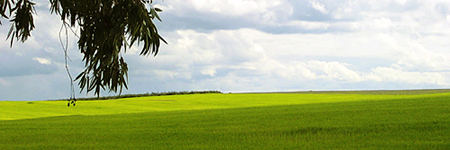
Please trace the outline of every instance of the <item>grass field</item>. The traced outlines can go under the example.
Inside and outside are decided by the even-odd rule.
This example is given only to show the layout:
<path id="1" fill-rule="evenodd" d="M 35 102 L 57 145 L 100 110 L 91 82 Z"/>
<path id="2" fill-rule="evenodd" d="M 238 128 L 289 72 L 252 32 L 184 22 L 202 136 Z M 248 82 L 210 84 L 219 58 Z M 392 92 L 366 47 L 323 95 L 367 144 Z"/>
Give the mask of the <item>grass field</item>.
<path id="1" fill-rule="evenodd" d="M 248 94 L 204 94 L 142 97 L 97 101 L 79 101 L 76 107 L 67 107 L 65 101 L 0 101 L 0 149 L 160 149 L 450 149 L 450 92 L 445 90 L 438 92 L 407 92 L 403 91 L 367 92 L 274 93 Z"/>

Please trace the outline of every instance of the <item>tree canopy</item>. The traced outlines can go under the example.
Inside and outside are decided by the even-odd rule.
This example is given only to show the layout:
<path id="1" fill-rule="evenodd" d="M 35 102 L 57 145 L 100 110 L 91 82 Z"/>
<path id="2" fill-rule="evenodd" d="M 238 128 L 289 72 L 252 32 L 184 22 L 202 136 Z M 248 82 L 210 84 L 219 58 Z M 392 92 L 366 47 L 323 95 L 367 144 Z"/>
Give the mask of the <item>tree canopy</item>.
<path id="1" fill-rule="evenodd" d="M 157 13 L 162 10 L 153 6 L 151 0 L 49 0 L 50 4 L 50 12 L 60 17 L 64 27 L 75 27 L 79 28 L 79 33 L 75 33 L 78 38 L 78 48 L 83 55 L 84 69 L 75 79 L 83 92 L 84 89 L 88 93 L 94 91 L 98 97 L 102 89 L 112 92 L 121 92 L 123 88 L 127 88 L 128 73 L 128 65 L 121 55 L 129 48 L 135 44 L 144 43 L 139 55 L 157 55 L 161 42 L 167 43 L 160 35 L 153 21 L 155 19 L 161 21 Z M 14 41 L 18 41 L 25 42 L 35 27 L 33 21 L 33 15 L 36 14 L 34 6 L 36 3 L 31 0 L 0 0 L 0 16 L 10 21 L 11 27 L 8 33 L 8 37 L 11 43 L 11 48 Z"/>

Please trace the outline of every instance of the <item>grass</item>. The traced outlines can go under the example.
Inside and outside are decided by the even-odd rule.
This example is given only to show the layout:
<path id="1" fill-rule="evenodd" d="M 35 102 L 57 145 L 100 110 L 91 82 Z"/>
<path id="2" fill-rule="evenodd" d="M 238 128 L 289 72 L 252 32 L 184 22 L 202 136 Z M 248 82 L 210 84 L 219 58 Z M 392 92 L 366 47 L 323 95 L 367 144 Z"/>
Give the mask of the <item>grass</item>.
<path id="1" fill-rule="evenodd" d="M 268 93 L 266 94 L 217 94 L 183 95 L 131 98 L 108 101 L 79 101 L 77 107 L 67 108 L 63 101 L 13 102 L 0 102 L 0 149 L 188 149 L 450 149 L 450 93 L 418 94 L 399 95 L 395 94 L 385 95 L 381 94 L 303 93 Z"/>

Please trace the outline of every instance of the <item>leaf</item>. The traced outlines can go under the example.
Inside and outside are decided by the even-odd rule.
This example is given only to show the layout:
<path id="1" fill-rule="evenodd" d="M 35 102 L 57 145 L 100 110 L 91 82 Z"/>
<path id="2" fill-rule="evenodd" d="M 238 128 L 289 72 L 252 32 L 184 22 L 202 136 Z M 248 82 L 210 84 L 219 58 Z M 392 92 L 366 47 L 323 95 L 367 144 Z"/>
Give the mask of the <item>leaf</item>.
<path id="1" fill-rule="evenodd" d="M 155 7 L 154 9 L 158 12 L 162 12 L 162 9 Z"/>
<path id="2" fill-rule="evenodd" d="M 151 11 L 150 11 L 152 16 L 155 17 L 160 21 L 162 21 L 160 17 L 158 15 L 154 8 L 152 8 Z"/>

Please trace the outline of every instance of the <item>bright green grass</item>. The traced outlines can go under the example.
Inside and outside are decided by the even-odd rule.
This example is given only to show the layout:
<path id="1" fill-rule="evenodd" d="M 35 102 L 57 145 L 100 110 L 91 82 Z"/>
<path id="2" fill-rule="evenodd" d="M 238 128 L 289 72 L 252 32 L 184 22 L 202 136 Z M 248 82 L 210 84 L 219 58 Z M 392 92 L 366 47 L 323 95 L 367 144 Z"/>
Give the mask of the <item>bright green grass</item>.
<path id="1" fill-rule="evenodd" d="M 450 149 L 450 93 L 446 93 L 415 95 L 388 95 L 330 94 L 213 94 L 168 96 L 133 98 L 105 101 L 82 101 L 74 108 L 67 108 L 64 101 L 53 101 L 25 102 L 0 102 L 0 149 L 141 149 Z"/>
<path id="2" fill-rule="evenodd" d="M 318 94 L 287 93 L 283 94 L 279 93 L 269 93 L 265 94 L 205 94 L 185 95 L 163 96 L 140 97 L 111 100 L 89 101 L 78 101 L 76 107 L 66 107 L 67 101 L 0 101 L 0 120 L 7 120 L 26 119 L 57 116 L 82 115 L 101 115 L 112 114 L 135 113 L 162 111 L 197 110 L 214 109 L 238 108 L 286 105 L 324 103 L 332 103 L 358 101 L 365 101 L 388 100 L 399 99 L 416 98 L 437 97 L 446 96 L 450 97 L 450 93 L 425 94 L 419 95 L 378 95 L 368 94 L 364 95 L 360 94 L 338 94 L 334 93 Z"/>

